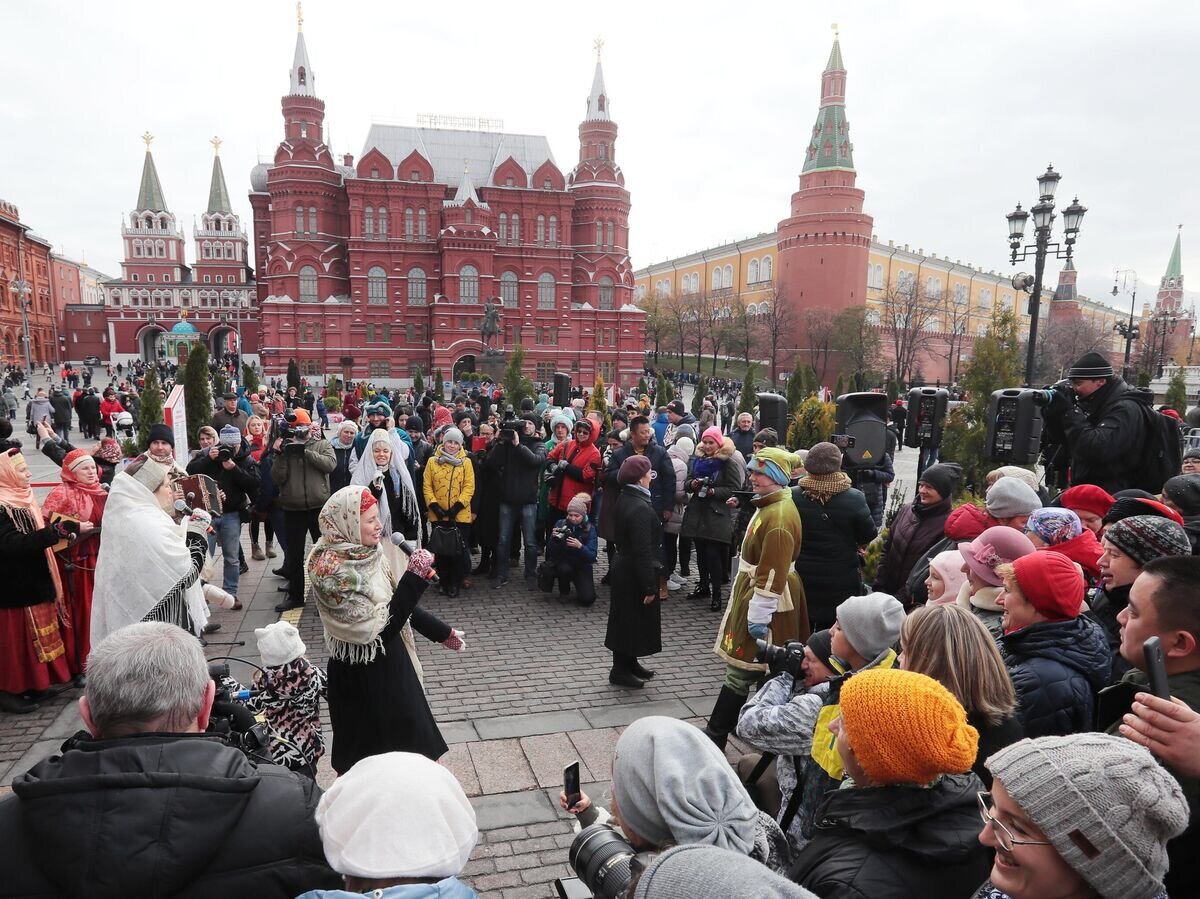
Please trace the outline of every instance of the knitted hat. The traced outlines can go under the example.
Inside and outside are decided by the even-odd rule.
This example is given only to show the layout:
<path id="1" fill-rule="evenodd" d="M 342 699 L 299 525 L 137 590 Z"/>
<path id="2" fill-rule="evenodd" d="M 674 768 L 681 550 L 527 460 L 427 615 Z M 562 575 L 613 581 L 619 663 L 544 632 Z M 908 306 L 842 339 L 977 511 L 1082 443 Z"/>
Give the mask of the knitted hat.
<path id="1" fill-rule="evenodd" d="M 1175 476 L 1166 482 L 1163 489 L 1163 496 L 1171 501 L 1184 515 L 1191 516 L 1200 514 L 1200 473 Z"/>
<path id="2" fill-rule="evenodd" d="M 446 768 L 416 753 L 390 752 L 364 758 L 337 779 L 319 801 L 315 814 L 327 862 L 339 874 L 369 879 L 412 878 L 444 879 L 461 873 L 479 837 L 474 810 L 454 775 Z"/>
<path id="3" fill-rule="evenodd" d="M 792 472 L 802 464 L 799 456 L 777 446 L 766 446 L 755 453 L 747 466 L 748 470 L 765 475 L 778 484 L 785 486 L 790 482 Z"/>
<path id="4" fill-rule="evenodd" d="M 831 639 L 831 633 L 829 629 L 824 629 L 811 634 L 806 645 L 821 662 L 827 667 L 831 667 L 832 646 Z"/>
<path id="5" fill-rule="evenodd" d="M 414 414 L 409 417 L 405 423 L 405 430 L 411 433 L 424 433 L 424 423 L 420 416 Z"/>
<path id="6" fill-rule="evenodd" d="M 569 513 L 575 512 L 586 517 L 591 501 L 591 495 L 582 492 L 574 495 L 568 503 L 566 511 Z"/>
<path id="7" fill-rule="evenodd" d="M 836 619 L 850 644 L 859 654 L 869 661 L 874 659 L 897 643 L 905 615 L 903 607 L 895 597 L 881 592 L 875 592 L 862 596 L 851 596 L 836 607 Z"/>
<path id="8" fill-rule="evenodd" d="M 1106 526 L 1126 518 L 1136 516 L 1156 516 L 1170 520 L 1182 525 L 1183 521 L 1182 516 L 1176 511 L 1166 506 L 1152 497 L 1130 496 L 1118 496 L 1109 511 L 1102 519 Z"/>
<path id="9" fill-rule="evenodd" d="M 988 475 L 995 474 L 997 479 L 1004 477 L 1014 477 L 1023 482 L 1036 492 L 1039 486 L 1036 474 L 1028 469 L 1019 466 L 1007 465 L 996 469 Z"/>
<path id="10" fill-rule="evenodd" d="M 241 431 L 236 427 L 232 425 L 225 425 L 220 430 L 218 434 L 219 443 L 228 446 L 239 446 L 242 439 Z"/>
<path id="11" fill-rule="evenodd" d="M 93 454 L 83 449 L 75 449 L 65 455 L 61 464 L 62 469 L 68 471 L 72 470 L 83 461 L 88 460 L 95 461 Z"/>
<path id="12" fill-rule="evenodd" d="M 569 432 L 574 421 L 571 417 L 561 412 L 554 415 L 551 420 L 551 429 L 555 428 L 561 424 L 567 428 Z"/>
<path id="13" fill-rule="evenodd" d="M 1067 372 L 1067 379 L 1097 379 L 1114 377 L 1114 370 L 1108 359 L 1096 352 L 1090 352 L 1085 354 L 1076 361 Z"/>
<path id="14" fill-rule="evenodd" d="M 1099 486 L 1088 484 L 1080 484 L 1072 487 L 1062 493 L 1058 500 L 1059 505 L 1072 510 L 1088 512 L 1102 518 L 1107 514 L 1112 507 L 1115 500 L 1109 493 Z"/>
<path id="15" fill-rule="evenodd" d="M 1013 565 L 1018 585 L 1026 600 L 1040 613 L 1051 621 L 1061 621 L 1077 618 L 1081 611 L 1086 583 L 1078 565 L 1059 552 L 1035 552 L 1015 560 Z"/>
<path id="16" fill-rule="evenodd" d="M 675 440 L 670 449 L 677 449 L 682 456 L 684 462 L 695 453 L 695 444 L 692 439 L 685 437 L 680 437 Z"/>
<path id="17" fill-rule="evenodd" d="M 1107 527 L 1103 538 L 1134 560 L 1141 568 L 1156 558 L 1167 556 L 1190 556 L 1191 546 L 1186 531 L 1176 522 L 1152 515 L 1136 515 L 1116 522 Z"/>
<path id="18" fill-rule="evenodd" d="M 449 441 L 457 443 L 460 445 L 463 443 L 464 439 L 462 431 L 454 427 L 449 427 L 442 433 L 442 443 Z"/>
<path id="19" fill-rule="evenodd" d="M 691 899 L 726 899 L 731 896 L 752 895 L 758 899 L 816 899 L 814 894 L 773 872 L 762 863 L 745 854 L 709 845 L 689 844 L 675 847 L 655 856 L 641 875 L 633 894 L 634 899 L 677 899 L 682 896 Z"/>
<path id="20" fill-rule="evenodd" d="M 634 454 L 625 459 L 618 470 L 618 483 L 623 485 L 637 483 L 652 467 L 649 459 L 642 455 Z"/>
<path id="21" fill-rule="evenodd" d="M 840 707 L 842 722 L 855 757 L 872 784 L 882 785 L 900 783 L 927 784 L 944 774 L 960 774 L 970 770 L 976 759 L 979 735 L 975 728 L 967 723 L 965 710 L 953 694 L 938 682 L 924 674 L 904 670 L 875 668 L 859 672 L 848 678 L 840 689 Z"/>
<path id="22" fill-rule="evenodd" d="M 1042 506 L 1041 501 L 1036 492 L 1020 479 L 1009 477 L 1002 477 L 987 491 L 985 504 L 988 514 L 997 519 L 1005 519 L 1028 514 Z"/>
<path id="23" fill-rule="evenodd" d="M 966 573 L 962 571 L 963 557 L 958 550 L 950 550 L 936 554 L 930 561 L 930 569 L 938 573 L 945 585 L 945 590 L 942 596 L 942 601 L 954 602 L 966 580 Z"/>
<path id="24" fill-rule="evenodd" d="M 263 627 L 254 629 L 262 664 L 266 667 L 276 667 L 292 662 L 306 654 L 306 647 L 296 627 L 287 621 L 280 620 Z"/>
<path id="25" fill-rule="evenodd" d="M 1185 459 L 1200 459 L 1200 446 L 1189 446 L 1184 450 L 1182 458 Z"/>
<path id="26" fill-rule="evenodd" d="M 937 463 L 926 468 L 918 479 L 918 483 L 924 483 L 936 490 L 943 499 L 952 497 L 962 476 L 962 467 L 956 463 Z"/>
<path id="27" fill-rule="evenodd" d="M 1082 525 L 1077 514 L 1070 509 L 1057 507 L 1045 507 L 1032 511 L 1025 529 L 1026 533 L 1035 533 L 1047 546 L 1053 546 L 1067 541 L 1079 536 L 1082 532 Z"/>
<path id="28" fill-rule="evenodd" d="M 161 441 L 166 441 L 173 449 L 175 446 L 174 431 L 164 423 L 159 423 L 151 426 L 148 435 L 148 442 Z"/>
<path id="29" fill-rule="evenodd" d="M 676 426 L 675 435 L 675 439 L 684 436 L 698 442 L 697 437 L 696 429 L 692 424 L 682 423 Z"/>
<path id="30" fill-rule="evenodd" d="M 1105 899 L 1149 899 L 1164 891 L 1163 877 L 1168 868 L 1167 842 L 1185 830 L 1190 813 L 1179 784 L 1143 747 L 1116 735 L 1089 732 L 1065 736 L 1051 736 L 1020 740 L 989 757 L 985 765 L 1032 822 L 1044 833 L 1060 856 Z"/>
<path id="31" fill-rule="evenodd" d="M 667 411 L 683 417 L 688 413 L 685 404 L 680 400 L 676 399 L 669 403 L 667 406 Z"/>
<path id="32" fill-rule="evenodd" d="M 672 717 L 646 716 L 632 723 L 616 742 L 612 765 L 612 789 L 623 821 L 640 837 L 655 845 L 700 843 L 731 849 L 747 854 L 754 845 L 758 812 L 721 750 L 697 727 Z"/>
<path id="33" fill-rule="evenodd" d="M 292 424 L 301 424 L 312 425 L 311 417 L 307 410 L 303 408 L 296 408 L 289 413 L 289 418 Z"/>
<path id="34" fill-rule="evenodd" d="M 703 431 L 701 439 L 710 439 L 716 442 L 719 447 L 724 440 L 724 436 L 720 429 L 715 426 L 711 426 Z"/>
<path id="35" fill-rule="evenodd" d="M 373 415 L 386 417 L 390 415 L 392 410 L 386 401 L 380 399 L 366 405 L 365 414 L 369 417 Z"/>
<path id="36" fill-rule="evenodd" d="M 773 428 L 768 427 L 762 429 L 755 434 L 752 442 L 756 442 L 761 443 L 768 447 L 773 447 L 778 445 L 779 439 L 777 431 Z"/>
<path id="37" fill-rule="evenodd" d="M 1012 562 L 1036 551 L 1030 540 L 1022 533 L 1013 528 L 1005 526 L 994 526 L 985 530 L 974 540 L 968 543 L 959 543 L 958 549 L 963 559 L 974 573 L 987 584 L 998 587 L 1003 585 L 1003 580 L 994 570 L 1000 565 Z M 1026 486 L 1015 481 L 1022 487 Z"/>
<path id="38" fill-rule="evenodd" d="M 822 442 L 814 445 L 809 451 L 804 463 L 805 470 L 810 474 L 821 475 L 831 474 L 840 471 L 842 463 L 842 451 L 831 442 Z"/>

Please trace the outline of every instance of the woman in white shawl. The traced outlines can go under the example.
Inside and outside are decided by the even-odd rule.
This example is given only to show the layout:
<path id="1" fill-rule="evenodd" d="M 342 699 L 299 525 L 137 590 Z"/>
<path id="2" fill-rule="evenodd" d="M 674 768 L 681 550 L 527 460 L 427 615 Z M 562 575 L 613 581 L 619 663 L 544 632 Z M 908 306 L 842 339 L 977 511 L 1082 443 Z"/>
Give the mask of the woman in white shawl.
<path id="1" fill-rule="evenodd" d="M 433 573 L 433 554 L 418 549 L 408 561 L 403 577 L 395 574 L 381 548 L 380 505 L 365 487 L 351 485 L 332 495 L 319 514 L 321 536 L 306 559 L 306 597 L 316 605 L 325 631 L 325 640 L 329 653 L 327 689 L 329 717 L 333 732 L 331 760 L 333 769 L 341 775 L 366 756 L 395 751 L 416 752 L 437 760 L 447 749 L 425 697 L 411 630 L 456 651 L 464 647 L 463 635 L 417 605 Z"/>
<path id="2" fill-rule="evenodd" d="M 177 525 L 173 516 L 176 497 L 172 468 L 144 455 L 114 477 L 105 510 L 109 523 L 97 562 L 91 625 L 91 642 L 93 646 L 120 627 L 144 621 L 166 621 L 199 635 L 209 616 L 200 583 L 200 574 L 207 552 L 207 532 L 212 521 L 207 512 L 198 509 Z"/>
<path id="3" fill-rule="evenodd" d="M 385 552 L 395 571 L 401 570 L 407 559 L 392 553 L 391 534 L 398 531 L 411 541 L 417 537 L 419 525 L 419 509 L 414 486 L 405 461 L 408 455 L 408 448 L 392 430 L 386 427 L 373 430 L 368 437 L 362 456 L 356 460 L 351 479 L 351 485 L 368 487 L 376 500 L 380 502 L 380 517 L 383 528 Z M 382 501 L 386 494 L 387 502 Z"/>

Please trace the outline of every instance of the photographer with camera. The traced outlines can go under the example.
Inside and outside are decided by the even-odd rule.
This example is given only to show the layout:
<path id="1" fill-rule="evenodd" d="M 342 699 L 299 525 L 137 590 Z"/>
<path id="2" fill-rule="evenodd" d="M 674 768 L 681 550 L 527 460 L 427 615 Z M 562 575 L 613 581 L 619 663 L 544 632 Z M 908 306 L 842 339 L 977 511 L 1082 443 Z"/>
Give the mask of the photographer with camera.
<path id="1" fill-rule="evenodd" d="M 279 492 L 276 504 L 283 510 L 285 537 L 285 571 L 288 581 L 287 598 L 275 607 L 280 612 L 304 606 L 304 550 L 306 533 L 315 542 L 320 535 L 319 512 L 330 496 L 329 476 L 337 466 L 337 458 L 331 445 L 312 424 L 310 415 L 301 407 L 288 413 L 273 448 L 277 453 L 271 468 L 271 477 Z"/>
<path id="2" fill-rule="evenodd" d="M 1069 454 L 1070 484 L 1095 484 L 1114 494 L 1119 490 L 1135 487 L 1158 491 L 1163 484 L 1148 485 L 1143 470 L 1151 438 L 1152 394 L 1127 385 L 1114 371 L 1110 362 L 1099 353 L 1091 352 L 1081 357 L 1067 372 L 1067 379 L 1054 385 L 1041 413 L 1048 427 L 1050 442 L 1060 435 Z"/>
<path id="3" fill-rule="evenodd" d="M 242 509 L 248 509 L 251 495 L 258 489 L 258 478 L 251 468 L 249 446 L 234 426 L 225 426 L 219 435 L 212 427 L 204 426 L 199 429 L 198 437 L 200 448 L 188 463 L 186 471 L 190 475 L 200 474 L 212 478 L 221 492 L 223 513 L 212 518 L 212 532 L 209 537 L 209 553 L 214 552 L 219 541 L 223 562 L 223 590 L 235 598 L 234 610 L 241 610 L 242 604 L 237 599 L 239 584 L 239 553 Z"/>
<path id="4" fill-rule="evenodd" d="M 557 580 L 560 599 L 565 600 L 569 595 L 571 583 L 575 585 L 577 600 L 583 606 L 593 605 L 596 597 L 593 571 L 598 545 L 596 530 L 587 517 L 591 497 L 586 493 L 576 493 L 570 501 L 565 517 L 557 521 L 551 531 L 544 568 L 539 571 L 539 585 L 543 592 L 550 592 Z"/>
<path id="5" fill-rule="evenodd" d="M 88 684 L 78 706 L 89 734 L 77 734 L 65 743 L 62 751 L 14 780 L 13 794 L 0 801 L 0 835 L 8 860 L 0 896 L 170 896 L 182 899 L 223 895 L 290 898 L 316 886 L 334 888 L 339 880 L 325 862 L 313 814 L 321 793 L 313 781 L 272 764 L 256 764 L 217 737 L 206 735 L 216 689 L 199 642 L 180 628 L 163 622 L 146 622 L 119 629 L 93 647 L 88 664 Z"/>
<path id="6" fill-rule="evenodd" d="M 532 434 L 527 421 L 507 417 L 499 427 L 499 433 L 484 461 L 484 471 L 499 483 L 499 507 L 495 573 L 492 589 L 499 589 L 507 585 L 512 558 L 511 549 L 514 530 L 519 527 L 523 541 L 525 555 L 524 570 L 526 585 L 532 589 L 536 584 L 538 555 L 536 527 L 538 480 L 546 458 L 545 443 Z"/>

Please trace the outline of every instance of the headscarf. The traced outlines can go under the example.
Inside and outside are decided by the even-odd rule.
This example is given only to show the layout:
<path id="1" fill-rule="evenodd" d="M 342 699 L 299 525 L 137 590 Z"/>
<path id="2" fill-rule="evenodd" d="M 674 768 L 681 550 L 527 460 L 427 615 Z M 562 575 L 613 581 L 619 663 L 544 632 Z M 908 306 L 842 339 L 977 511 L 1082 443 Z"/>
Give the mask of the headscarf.
<path id="1" fill-rule="evenodd" d="M 1026 527 L 1026 533 L 1034 533 L 1048 546 L 1056 546 L 1078 537 L 1082 532 L 1082 524 L 1077 514 L 1070 509 L 1058 507 L 1045 507 L 1031 512 Z"/>
<path id="2" fill-rule="evenodd" d="M 92 459 L 91 455 L 82 450 L 75 450 L 65 456 L 61 469 L 61 484 L 53 488 L 43 503 L 42 510 L 45 515 L 56 513 L 83 521 L 99 524 L 103 515 L 108 493 L 99 482 L 88 484 L 82 483 L 75 469 L 84 461 Z"/>
<path id="3" fill-rule="evenodd" d="M 433 429 L 436 430 L 441 427 L 447 425 L 452 425 L 452 416 L 450 410 L 446 406 L 439 404 L 434 412 L 433 419 Z"/>
<path id="4" fill-rule="evenodd" d="M 393 531 L 404 530 L 406 525 L 416 524 L 419 520 L 419 512 L 414 487 L 405 462 L 408 456 L 408 448 L 391 428 L 378 428 L 370 432 L 361 457 L 357 461 L 351 480 L 352 485 L 369 486 L 380 471 L 374 459 L 374 446 L 381 443 L 387 445 L 392 452 L 388 468 L 391 493 L 402 498 L 402 509 L 405 518 L 405 522 L 392 522 L 389 502 L 380 503 L 380 515 L 386 540 Z"/>
<path id="5" fill-rule="evenodd" d="M 357 424 L 353 421 L 349 419 L 344 419 L 337 427 L 335 434 L 329 441 L 335 449 L 348 449 L 352 448 L 356 440 L 359 429 Z M 343 442 L 341 438 L 342 432 L 347 429 L 352 429 L 352 433 L 348 443 Z"/>
<path id="6" fill-rule="evenodd" d="M 120 443 L 114 438 L 105 437 L 101 439 L 99 444 L 94 452 L 95 456 L 103 461 L 114 465 L 120 463 L 122 457 L 122 453 Z"/>
<path id="7" fill-rule="evenodd" d="M 28 535 L 45 527 L 45 521 L 35 499 L 32 488 L 27 479 L 17 472 L 17 460 L 25 461 L 18 448 L 0 452 L 0 502 L 18 532 Z M 52 547 L 45 547 L 44 553 L 54 587 L 56 604 L 62 607 L 63 589 Z"/>

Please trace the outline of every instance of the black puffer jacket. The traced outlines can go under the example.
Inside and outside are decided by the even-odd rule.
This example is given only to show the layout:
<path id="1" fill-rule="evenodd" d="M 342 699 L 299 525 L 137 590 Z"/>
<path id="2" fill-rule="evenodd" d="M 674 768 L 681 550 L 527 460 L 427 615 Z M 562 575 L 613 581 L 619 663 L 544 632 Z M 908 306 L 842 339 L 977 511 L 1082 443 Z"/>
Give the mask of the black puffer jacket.
<path id="1" fill-rule="evenodd" d="M 831 626 L 835 618 L 835 607 L 849 596 L 862 594 L 864 590 L 857 548 L 873 540 L 877 531 L 863 494 L 858 489 L 850 488 L 833 496 L 824 504 L 809 497 L 800 486 L 792 489 L 792 496 L 801 517 L 804 539 L 802 549 L 795 565 L 803 583 L 811 623 L 814 630 Z"/>
<path id="2" fill-rule="evenodd" d="M 1018 713 L 1026 737 L 1063 736 L 1090 730 L 1093 724 L 1094 694 L 1108 682 L 1110 667 L 1109 649 L 1103 628 L 1085 615 L 1068 621 L 1036 623 L 1004 635 L 1001 640 L 1002 648 L 1018 701 Z"/>
<path id="3" fill-rule="evenodd" d="M 276 765 L 256 765 L 217 739 L 200 735 L 146 734 L 110 740 L 93 740 L 83 733 L 64 744 L 64 754 L 42 762 L 13 782 L 13 794 L 0 801 L 0 845 L 5 846 L 5 875 L 0 880 L 0 897 L 177 897 L 293 897 L 309 889 L 340 887 L 340 878 L 327 866 L 313 814 L 321 792 L 312 781 Z"/>
<path id="4" fill-rule="evenodd" d="M 1070 452 L 1071 484 L 1095 484 L 1114 494 L 1119 490 L 1142 485 L 1139 474 L 1144 458 L 1148 419 L 1152 397 L 1150 393 L 1131 387 L 1120 378 L 1113 378 L 1103 387 L 1067 411 L 1059 423 L 1064 433 Z"/>
<path id="5" fill-rule="evenodd" d="M 945 776 L 928 788 L 911 785 L 837 789 L 828 793 L 818 811 L 818 824 L 812 839 L 796 857 L 789 878 L 824 899 L 910 899 L 914 897 L 967 897 L 989 875 L 992 852 L 977 841 L 981 826 L 976 795 L 984 787 L 973 773 Z"/>

